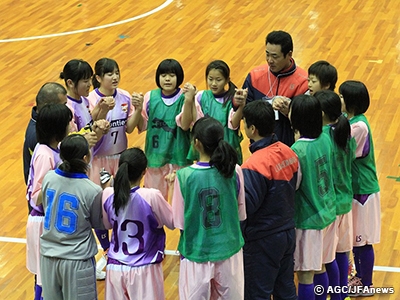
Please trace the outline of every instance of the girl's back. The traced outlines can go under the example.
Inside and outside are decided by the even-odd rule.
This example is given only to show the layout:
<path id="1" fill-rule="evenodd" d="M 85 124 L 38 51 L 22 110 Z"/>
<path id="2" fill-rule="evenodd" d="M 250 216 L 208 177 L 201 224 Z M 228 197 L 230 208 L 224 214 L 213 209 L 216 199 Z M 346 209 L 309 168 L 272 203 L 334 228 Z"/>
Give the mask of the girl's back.
<path id="1" fill-rule="evenodd" d="M 107 220 L 103 220 L 109 223 L 113 229 L 110 248 L 108 254 L 108 258 L 132 267 L 137 267 L 149 264 L 159 263 L 163 260 L 166 236 L 163 227 L 164 223 L 168 228 L 173 228 L 172 215 L 172 210 L 159 191 L 155 189 L 141 188 L 137 187 L 131 188 L 130 197 L 126 206 L 118 211 L 118 217 L 113 206 L 114 197 L 112 188 L 105 189 L 103 199 L 106 199 L 103 206 L 107 214 Z"/>
<path id="2" fill-rule="evenodd" d="M 80 173 L 70 173 L 57 169 L 48 173 L 43 180 L 43 204 L 45 211 L 45 218 L 43 235 L 41 237 L 41 253 L 47 256 L 67 259 L 71 258 L 71 253 L 74 253 L 74 259 L 82 260 L 92 258 L 98 251 L 94 236 L 91 232 L 91 228 L 99 228 L 103 227 L 102 222 L 101 196 L 102 192 L 101 188 L 89 180 L 86 174 Z"/>
<path id="3" fill-rule="evenodd" d="M 301 182 L 295 196 L 295 218 L 296 228 L 301 229 L 314 229 L 321 230 L 333 222 L 336 216 L 335 199 L 335 195 L 332 178 L 332 165 L 333 161 L 332 152 L 332 143 L 329 137 L 322 133 L 318 138 L 314 139 L 301 138 L 294 143 L 291 148 L 296 152 L 299 160 L 301 175 Z"/>
<path id="4" fill-rule="evenodd" d="M 203 166 L 197 164 L 177 171 L 177 178 L 184 204 L 184 229 L 182 233 L 178 248 L 182 254 L 190 260 L 198 262 L 213 261 L 217 261 L 226 259 L 237 253 L 244 244 L 239 225 L 238 193 L 237 176 L 236 172 L 231 178 L 224 178 L 215 167 Z"/>

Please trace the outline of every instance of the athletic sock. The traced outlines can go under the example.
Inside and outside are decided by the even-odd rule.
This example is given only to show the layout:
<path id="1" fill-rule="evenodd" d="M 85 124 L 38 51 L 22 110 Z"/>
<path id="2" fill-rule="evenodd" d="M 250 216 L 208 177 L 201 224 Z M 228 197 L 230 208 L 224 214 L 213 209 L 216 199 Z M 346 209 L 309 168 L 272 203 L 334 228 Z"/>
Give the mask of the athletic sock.
<path id="1" fill-rule="evenodd" d="M 314 286 L 313 282 L 312 284 L 305 284 L 299 283 L 298 286 L 298 300 L 315 300 Z"/>
<path id="2" fill-rule="evenodd" d="M 325 264 L 326 270 L 326 272 L 328 276 L 329 284 L 333 289 L 340 286 L 339 271 L 338 263 L 337 263 L 336 259 L 331 262 L 332 263 Z M 341 294 L 338 290 L 338 293 L 330 293 L 330 299 L 333 300 L 341 300 Z"/>
<path id="3" fill-rule="evenodd" d="M 36 284 L 35 287 L 35 289 L 34 300 L 41 300 L 42 298 L 42 287 Z"/>
<path id="4" fill-rule="evenodd" d="M 360 269 L 362 276 L 358 276 L 362 279 L 362 282 L 364 286 L 368 286 L 372 285 L 372 281 L 374 262 L 374 250 L 372 245 L 365 245 L 361 247 L 355 247 L 355 248 L 358 253 L 360 264 Z"/>
<path id="5" fill-rule="evenodd" d="M 348 274 L 349 260 L 347 254 L 348 253 L 336 253 L 336 261 L 338 266 L 339 274 L 339 283 L 341 287 L 347 287 L 348 285 Z M 349 295 L 347 293 L 343 293 L 344 289 L 342 289 L 341 298 L 341 299 L 345 299 Z"/>
<path id="6" fill-rule="evenodd" d="M 319 294 L 319 293 L 315 295 L 315 300 L 326 300 L 327 298 L 327 292 L 329 284 L 329 282 L 327 272 L 323 272 L 325 273 L 315 274 L 314 275 L 314 286 L 322 286 L 323 289 L 320 290 L 323 291 L 322 294 Z"/>

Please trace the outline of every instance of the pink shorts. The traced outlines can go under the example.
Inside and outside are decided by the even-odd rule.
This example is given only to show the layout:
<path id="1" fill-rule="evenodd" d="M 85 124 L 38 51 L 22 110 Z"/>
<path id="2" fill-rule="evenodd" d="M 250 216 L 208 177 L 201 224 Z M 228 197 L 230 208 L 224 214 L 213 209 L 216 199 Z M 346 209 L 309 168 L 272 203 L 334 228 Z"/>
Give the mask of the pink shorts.
<path id="1" fill-rule="evenodd" d="M 154 188 L 160 190 L 162 194 L 167 201 L 169 200 L 168 193 L 169 193 L 169 189 L 167 181 L 165 180 L 165 176 L 175 171 L 180 169 L 183 168 L 177 165 L 167 164 L 162 167 L 158 168 L 148 168 L 145 175 L 144 180 L 144 186 L 147 188 Z"/>
<path id="2" fill-rule="evenodd" d="M 341 253 L 348 252 L 352 250 L 353 246 L 353 222 L 352 211 L 351 211 L 346 214 L 341 215 L 337 216 L 337 217 L 335 221 L 337 224 L 337 229 L 338 243 L 337 247 L 336 252 Z"/>
<path id="3" fill-rule="evenodd" d="M 224 300 L 240 300 L 244 299 L 244 278 L 243 255 L 242 248 L 240 251 L 231 257 L 225 260 L 217 262 L 212 262 L 198 263 L 190 261 L 186 258 L 180 261 L 179 286 L 179 294 L 181 300 L 215 299 Z"/>
<path id="4" fill-rule="evenodd" d="M 380 242 L 380 233 L 381 227 L 380 210 L 381 212 L 380 203 L 380 193 L 378 192 L 370 195 L 364 205 L 353 199 L 352 211 L 353 217 L 353 242 L 355 247 L 359 247 L 368 244 L 375 244 Z"/>
<path id="5" fill-rule="evenodd" d="M 102 156 L 94 156 L 92 159 L 91 163 L 91 167 L 89 171 L 89 178 L 95 183 L 99 185 L 100 185 L 100 170 L 103 168 L 115 177 L 116 174 L 118 169 L 119 163 L 120 154 L 116 154 L 118 155 Z"/>
<path id="6" fill-rule="evenodd" d="M 331 261 L 335 260 L 336 252 L 338 242 L 337 229 L 337 225 L 336 220 L 333 222 L 325 228 L 323 230 L 323 258 L 322 260 L 323 264 L 327 264 L 333 262 Z"/>
<path id="7" fill-rule="evenodd" d="M 163 276 L 162 263 L 157 263 L 139 267 L 132 267 L 124 265 L 120 265 L 108 264 L 106 268 L 105 295 L 105 299 L 112 300 L 134 299 L 153 300 L 165 300 L 164 291 L 164 280 Z"/>
<path id="8" fill-rule="evenodd" d="M 294 254 L 294 271 L 318 271 L 322 269 L 323 245 L 323 230 L 308 230 L 296 229 L 296 246 Z"/>
<path id="9" fill-rule="evenodd" d="M 29 271 L 37 276 L 37 284 L 41 286 L 42 284 L 40 268 L 40 237 L 43 232 L 43 228 L 44 216 L 33 216 L 29 215 L 26 230 L 26 236 L 27 240 L 26 245 L 26 266 Z"/>

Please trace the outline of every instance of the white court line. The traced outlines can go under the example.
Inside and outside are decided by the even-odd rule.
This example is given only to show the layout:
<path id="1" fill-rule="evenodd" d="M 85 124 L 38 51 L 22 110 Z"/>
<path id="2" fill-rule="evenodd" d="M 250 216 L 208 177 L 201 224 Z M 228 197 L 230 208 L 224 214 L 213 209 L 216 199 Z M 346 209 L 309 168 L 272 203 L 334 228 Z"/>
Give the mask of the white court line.
<path id="1" fill-rule="evenodd" d="M 69 35 L 80 33 L 93 31 L 97 30 L 111 27 L 127 23 L 146 17 L 159 11 L 163 9 L 173 2 L 173 0 L 167 0 L 161 5 L 151 10 L 150 11 L 134 17 L 116 22 L 112 23 L 89 28 L 71 31 L 51 34 L 35 36 L 27 37 L 16 38 L 4 39 L 0 39 L 0 43 L 4 43 L 13 42 L 33 40 L 64 36 Z"/>
<path id="2" fill-rule="evenodd" d="M 374 266 L 374 271 L 391 272 L 400 273 L 400 267 L 396 267 L 378 266 Z M 2 237 L 0 235 L 0 242 L 19 243 L 25 244 L 26 243 L 26 239 L 22 238 L 18 238 Z M 165 250 L 165 255 L 171 255 L 178 256 L 179 254 L 180 253 L 176 250 Z M 101 249 L 100 245 L 99 244 L 99 249 Z"/>

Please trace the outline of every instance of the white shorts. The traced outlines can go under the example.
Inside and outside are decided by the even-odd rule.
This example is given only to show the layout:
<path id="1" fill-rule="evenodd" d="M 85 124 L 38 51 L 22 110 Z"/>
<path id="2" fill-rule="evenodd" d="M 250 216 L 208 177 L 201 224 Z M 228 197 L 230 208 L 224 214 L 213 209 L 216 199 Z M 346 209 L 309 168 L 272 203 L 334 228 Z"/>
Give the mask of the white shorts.
<path id="1" fill-rule="evenodd" d="M 164 280 L 163 276 L 162 263 L 152 264 L 139 267 L 133 267 L 122 265 L 108 264 L 106 268 L 105 295 L 105 299 L 110 300 L 134 299 L 149 300 L 165 300 L 164 291 Z"/>
<path id="2" fill-rule="evenodd" d="M 337 226 L 336 220 L 333 222 L 325 228 L 323 230 L 323 257 L 322 261 L 324 265 L 330 263 L 335 260 L 336 255 L 336 251 L 338 243 Z"/>
<path id="3" fill-rule="evenodd" d="M 225 260 L 217 262 L 212 262 L 198 263 L 190 261 L 185 258 L 180 261 L 179 286 L 179 294 L 181 300 L 189 300 L 208 299 L 212 300 L 216 299 L 223 300 L 240 300 L 244 299 L 244 278 L 243 255 L 242 248 L 238 253 Z"/>
<path id="4" fill-rule="evenodd" d="M 336 220 L 335 221 L 338 225 L 337 227 L 338 243 L 337 247 L 336 252 L 341 253 L 343 253 L 351 251 L 353 247 L 353 220 L 352 211 L 351 211 L 346 214 L 341 215 L 337 216 Z"/>
<path id="5" fill-rule="evenodd" d="M 363 205 L 353 198 L 352 212 L 353 216 L 353 239 L 354 247 L 358 247 L 363 246 L 369 244 L 375 244 L 380 242 L 380 237 L 381 223 L 380 214 L 381 210 L 380 205 L 380 193 L 378 192 L 370 195 L 364 205 Z"/>
<path id="6" fill-rule="evenodd" d="M 296 246 L 294 254 L 294 271 L 320 271 L 322 267 L 323 247 L 323 230 L 308 230 L 296 229 Z"/>
<path id="7" fill-rule="evenodd" d="M 44 216 L 33 216 L 29 215 L 26 230 L 26 239 L 27 237 L 26 246 L 26 266 L 29 271 L 37 276 L 36 283 L 41 286 L 42 284 L 40 268 L 40 237 L 43 232 L 43 228 Z"/>

